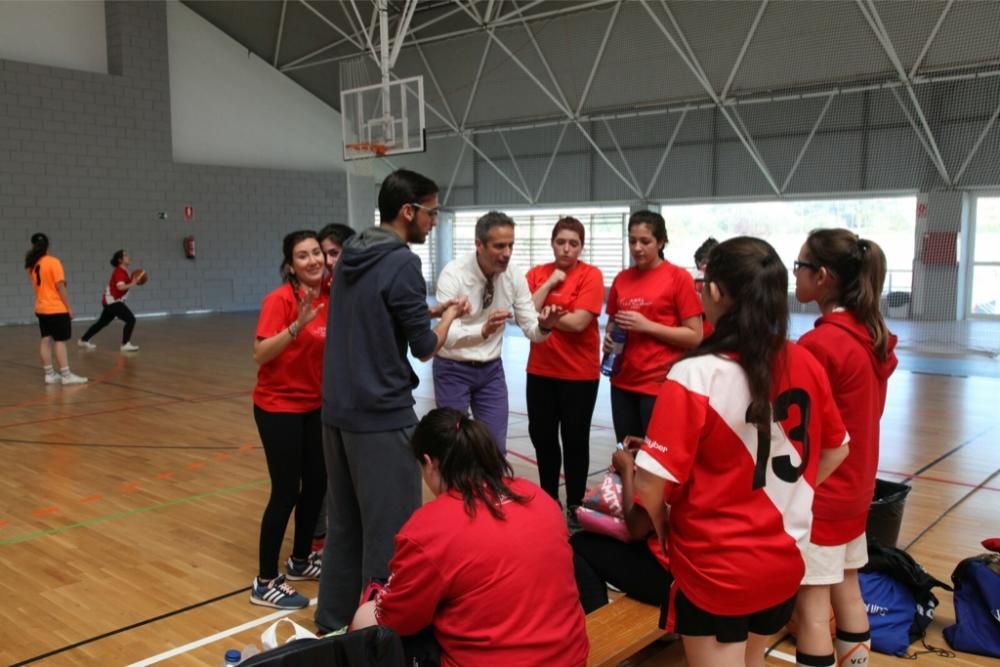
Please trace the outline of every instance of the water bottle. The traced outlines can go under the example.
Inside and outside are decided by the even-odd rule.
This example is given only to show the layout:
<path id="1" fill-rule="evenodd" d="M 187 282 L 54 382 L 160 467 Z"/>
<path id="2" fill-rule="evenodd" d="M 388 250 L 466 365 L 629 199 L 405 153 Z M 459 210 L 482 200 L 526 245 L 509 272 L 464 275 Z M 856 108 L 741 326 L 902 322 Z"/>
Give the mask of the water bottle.
<path id="1" fill-rule="evenodd" d="M 247 644 L 241 652 L 241 663 L 246 661 L 250 658 L 261 653 L 260 649 L 256 645 L 252 644 Z"/>
<path id="2" fill-rule="evenodd" d="M 230 649 L 225 652 L 223 663 L 221 663 L 221 667 L 235 667 L 241 662 L 241 651 L 234 649 Z"/>
<path id="3" fill-rule="evenodd" d="M 627 338 L 627 331 L 616 327 L 611 331 L 612 348 L 603 358 L 601 366 L 601 373 L 608 377 L 612 377 L 617 374 L 620 370 L 622 362 L 624 346 Z"/>

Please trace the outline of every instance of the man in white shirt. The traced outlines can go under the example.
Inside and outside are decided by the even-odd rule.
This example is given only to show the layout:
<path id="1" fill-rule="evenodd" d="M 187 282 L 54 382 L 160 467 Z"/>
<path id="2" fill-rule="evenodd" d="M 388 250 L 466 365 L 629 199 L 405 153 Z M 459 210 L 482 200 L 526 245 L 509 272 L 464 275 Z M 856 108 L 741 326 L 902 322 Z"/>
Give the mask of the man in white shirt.
<path id="1" fill-rule="evenodd" d="M 466 413 L 471 406 L 473 417 L 485 423 L 494 436 L 501 452 L 505 455 L 508 418 L 508 393 L 501 357 L 503 334 L 506 322 L 511 316 L 532 342 L 544 341 L 563 313 L 562 309 L 550 305 L 537 312 L 523 270 L 515 266 L 508 270 L 514 243 L 514 221 L 504 213 L 491 211 L 477 221 L 474 253 L 453 260 L 445 267 L 438 278 L 436 297 L 442 303 L 468 295 L 470 311 L 454 322 L 448 332 L 446 341 L 433 361 L 433 376 L 437 407 L 450 407 Z"/>

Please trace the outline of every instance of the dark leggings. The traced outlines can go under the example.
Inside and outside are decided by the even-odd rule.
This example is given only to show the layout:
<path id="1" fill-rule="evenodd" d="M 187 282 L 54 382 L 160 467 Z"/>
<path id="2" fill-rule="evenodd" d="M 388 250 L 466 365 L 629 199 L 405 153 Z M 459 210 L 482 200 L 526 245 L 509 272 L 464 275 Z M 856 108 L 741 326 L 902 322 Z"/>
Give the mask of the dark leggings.
<path id="1" fill-rule="evenodd" d="M 650 550 L 646 541 L 625 543 L 603 535 L 582 531 L 573 535 L 570 540 L 574 555 L 575 576 L 582 608 L 588 614 L 608 603 L 607 584 L 611 584 L 629 596 L 644 603 L 659 606 L 667 599 L 672 576 L 660 563 Z"/>
<path id="2" fill-rule="evenodd" d="M 559 474 L 564 460 L 565 470 L 567 507 L 581 505 L 585 490 L 589 463 L 589 442 L 591 422 L 598 391 L 599 381 L 576 381 L 551 378 L 528 373 L 526 391 L 530 438 L 536 453 L 540 485 L 556 501 L 559 497 Z M 562 438 L 562 452 L 560 452 L 560 433 Z"/>
<path id="3" fill-rule="evenodd" d="M 647 395 L 618 388 L 612 385 L 611 390 L 611 403 L 613 422 L 617 442 L 622 442 L 626 436 L 631 435 L 644 438 L 656 399 L 656 395 Z"/>
<path id="4" fill-rule="evenodd" d="M 136 318 L 128 307 L 124 302 L 115 302 L 104 306 L 101 314 L 99 318 L 85 333 L 82 337 L 82 341 L 88 341 L 116 318 L 121 319 L 124 323 L 124 327 L 122 335 L 122 345 L 128 343 L 136 322 Z"/>
<path id="5" fill-rule="evenodd" d="M 259 576 L 264 579 L 276 578 L 279 555 L 289 517 L 295 509 L 295 523 L 292 556 L 298 559 L 305 559 L 310 553 L 313 533 L 326 487 L 326 473 L 323 457 L 320 409 L 305 413 L 281 413 L 265 411 L 254 405 L 254 417 L 265 452 L 271 483 L 271 493 L 261 521 L 259 549 Z"/>

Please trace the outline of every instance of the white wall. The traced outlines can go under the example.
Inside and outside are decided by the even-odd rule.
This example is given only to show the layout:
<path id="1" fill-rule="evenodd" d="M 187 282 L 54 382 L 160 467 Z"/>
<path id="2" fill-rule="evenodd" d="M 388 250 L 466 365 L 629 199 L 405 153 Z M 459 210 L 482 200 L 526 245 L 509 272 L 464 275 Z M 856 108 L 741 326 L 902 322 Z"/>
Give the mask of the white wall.
<path id="1" fill-rule="evenodd" d="M 235 166 L 306 170 L 344 169 L 340 114 L 276 70 L 180 3 L 172 0 L 167 5 L 173 154 L 175 162 Z"/>
<path id="2" fill-rule="evenodd" d="M 21 1 L 1 0 L 0 5 L 0 59 L 11 60 L 107 74 L 107 51 L 104 0 L 50 1 Z"/>

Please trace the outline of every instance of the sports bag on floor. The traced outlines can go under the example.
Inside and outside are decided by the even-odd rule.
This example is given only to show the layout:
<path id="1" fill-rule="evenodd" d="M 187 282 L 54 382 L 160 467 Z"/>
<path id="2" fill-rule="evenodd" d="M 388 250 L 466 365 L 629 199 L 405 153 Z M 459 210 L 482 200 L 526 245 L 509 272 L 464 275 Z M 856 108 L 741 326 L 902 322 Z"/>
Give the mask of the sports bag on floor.
<path id="1" fill-rule="evenodd" d="M 955 624 L 944 629 L 944 638 L 953 649 L 987 656 L 1000 657 L 1000 554 L 983 554 L 961 561 L 952 574 L 954 589 Z"/>
<path id="2" fill-rule="evenodd" d="M 870 623 L 872 649 L 879 652 L 899 656 L 907 655 L 910 644 L 923 638 L 929 625 L 933 619 L 938 600 L 931 590 L 935 587 L 951 590 L 950 586 L 933 577 L 907 553 L 897 548 L 881 546 L 873 541 L 868 544 L 869 562 L 859 573 L 859 580 Z"/>
<path id="3" fill-rule="evenodd" d="M 357 631 L 314 639 L 308 638 L 297 638 L 252 657 L 241 663 L 241 667 L 404 667 L 405 661 L 401 640 L 392 630 L 381 626 L 374 626 Z M 296 637 L 302 636 L 296 630 Z"/>

